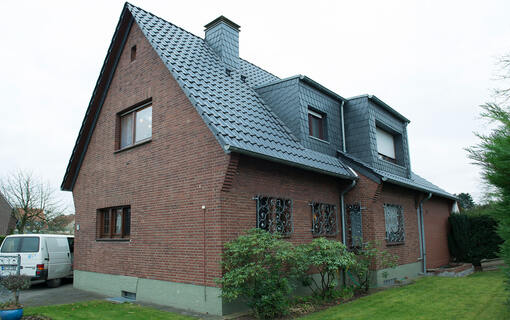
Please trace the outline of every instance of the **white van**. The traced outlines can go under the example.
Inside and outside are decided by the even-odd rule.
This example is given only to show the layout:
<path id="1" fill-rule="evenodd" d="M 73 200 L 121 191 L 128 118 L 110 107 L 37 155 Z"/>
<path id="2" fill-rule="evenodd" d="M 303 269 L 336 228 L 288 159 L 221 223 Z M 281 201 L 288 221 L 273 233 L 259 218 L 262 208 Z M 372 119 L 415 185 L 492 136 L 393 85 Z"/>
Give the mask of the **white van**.
<path id="1" fill-rule="evenodd" d="M 60 285 L 62 278 L 71 277 L 73 272 L 74 236 L 64 235 L 42 234 L 21 234 L 7 236 L 3 242 L 0 249 L 0 257 L 5 256 L 16 256 L 19 254 L 21 258 L 20 274 L 32 277 L 32 283 L 36 283 L 47 282 L 48 287 L 56 287 Z M 0 266 L 0 275 L 7 275 L 13 273 L 12 266 Z"/>

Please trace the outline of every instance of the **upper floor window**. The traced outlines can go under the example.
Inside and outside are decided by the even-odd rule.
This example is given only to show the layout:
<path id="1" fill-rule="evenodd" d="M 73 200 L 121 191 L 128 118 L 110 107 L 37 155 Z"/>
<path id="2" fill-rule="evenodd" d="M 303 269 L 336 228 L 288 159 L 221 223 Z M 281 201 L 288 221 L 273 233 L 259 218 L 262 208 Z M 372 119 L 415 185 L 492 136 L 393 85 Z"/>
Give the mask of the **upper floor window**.
<path id="1" fill-rule="evenodd" d="M 257 227 L 264 230 L 274 233 L 275 232 L 287 236 L 291 234 L 293 230 L 292 221 L 292 200 L 288 199 L 264 196 L 258 196 L 254 199 L 257 201 Z"/>
<path id="2" fill-rule="evenodd" d="M 376 127 L 377 150 L 380 156 L 386 160 L 394 162 L 396 158 L 395 153 L 395 146 L 394 135 L 378 127 Z"/>
<path id="3" fill-rule="evenodd" d="M 323 140 L 326 140 L 325 129 L 325 115 L 321 113 L 308 109 L 309 135 L 316 138 Z"/>
<path id="4" fill-rule="evenodd" d="M 125 206 L 119 207 L 106 208 L 98 210 L 97 220 L 98 238 L 100 239 L 123 238 L 129 238 L 130 234 L 131 213 L 129 206 Z"/>
<path id="5" fill-rule="evenodd" d="M 151 138 L 152 134 L 152 104 L 147 104 L 140 107 L 120 115 L 120 149 L 127 147 Z"/>

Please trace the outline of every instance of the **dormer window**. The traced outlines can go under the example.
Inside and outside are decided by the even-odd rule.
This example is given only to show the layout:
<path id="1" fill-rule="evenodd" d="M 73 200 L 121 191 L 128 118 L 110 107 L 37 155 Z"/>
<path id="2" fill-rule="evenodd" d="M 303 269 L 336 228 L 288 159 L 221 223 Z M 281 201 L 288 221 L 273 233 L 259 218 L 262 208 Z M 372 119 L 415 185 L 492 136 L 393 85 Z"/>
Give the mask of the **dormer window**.
<path id="1" fill-rule="evenodd" d="M 323 140 L 326 140 L 325 129 L 325 114 L 309 109 L 308 110 L 309 135 L 316 138 Z"/>
<path id="2" fill-rule="evenodd" d="M 379 127 L 376 127 L 376 131 L 377 149 L 379 156 L 385 160 L 393 162 L 396 162 L 395 147 L 395 142 L 394 135 L 384 130 Z"/>

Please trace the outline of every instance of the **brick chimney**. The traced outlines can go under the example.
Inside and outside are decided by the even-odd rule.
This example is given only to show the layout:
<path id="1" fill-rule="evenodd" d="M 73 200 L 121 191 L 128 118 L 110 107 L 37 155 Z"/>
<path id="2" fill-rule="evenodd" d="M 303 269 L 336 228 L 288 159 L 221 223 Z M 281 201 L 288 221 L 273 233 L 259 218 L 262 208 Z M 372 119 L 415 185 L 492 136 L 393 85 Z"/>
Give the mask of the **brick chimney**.
<path id="1" fill-rule="evenodd" d="M 204 26 L 205 28 L 205 41 L 219 56 L 222 61 L 229 67 L 235 70 L 239 68 L 239 38 L 240 26 L 223 16 L 221 16 Z"/>

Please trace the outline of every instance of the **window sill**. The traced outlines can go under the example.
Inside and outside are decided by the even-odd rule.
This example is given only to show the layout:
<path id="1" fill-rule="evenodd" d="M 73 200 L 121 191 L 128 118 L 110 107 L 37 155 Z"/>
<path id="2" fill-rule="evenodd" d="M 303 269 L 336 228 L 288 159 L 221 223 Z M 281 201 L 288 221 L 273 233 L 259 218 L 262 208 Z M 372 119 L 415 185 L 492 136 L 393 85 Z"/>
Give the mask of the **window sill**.
<path id="1" fill-rule="evenodd" d="M 128 238 L 99 238 L 95 240 L 98 242 L 128 242 L 132 241 Z"/>
<path id="2" fill-rule="evenodd" d="M 309 139 L 310 138 L 317 141 L 327 144 L 330 144 L 330 142 L 326 140 L 321 139 L 313 136 L 309 135 Z"/>
<path id="3" fill-rule="evenodd" d="M 137 147 L 151 142 L 152 140 L 152 138 L 147 138 L 149 139 L 142 140 L 132 145 L 127 146 L 121 149 L 115 150 L 114 153 L 115 154 L 131 149 Z"/>
<path id="4" fill-rule="evenodd" d="M 405 242 L 388 242 L 387 241 L 386 246 L 394 246 L 405 245 Z"/>

